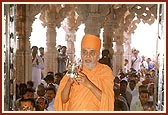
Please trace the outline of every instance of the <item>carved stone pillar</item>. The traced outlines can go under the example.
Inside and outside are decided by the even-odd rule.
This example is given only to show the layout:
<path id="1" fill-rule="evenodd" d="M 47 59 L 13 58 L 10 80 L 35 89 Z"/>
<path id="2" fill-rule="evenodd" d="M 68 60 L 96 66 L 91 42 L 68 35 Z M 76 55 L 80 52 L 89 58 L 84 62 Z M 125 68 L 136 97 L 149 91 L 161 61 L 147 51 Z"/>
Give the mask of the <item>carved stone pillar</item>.
<path id="1" fill-rule="evenodd" d="M 26 5 L 17 5 L 16 8 L 16 30 L 17 42 L 17 46 L 15 60 L 15 70 L 16 70 L 14 75 L 16 76 L 16 80 L 18 84 L 25 81 L 25 76 L 24 78 L 25 72 L 25 70 L 24 65 L 25 67 L 24 58 L 24 42 L 25 34 L 23 30 L 25 29 L 23 28 L 25 24 L 26 17 L 25 15 L 26 9 Z"/>
<path id="2" fill-rule="evenodd" d="M 98 5 L 90 5 L 90 10 L 89 14 L 85 23 L 85 33 L 88 34 L 99 35 L 100 34 L 100 30 L 101 26 L 100 20 L 99 16 L 100 18 L 100 14 L 98 14 Z"/>
<path id="3" fill-rule="evenodd" d="M 46 45 L 44 58 L 45 62 L 44 60 L 45 65 L 44 74 L 45 76 L 48 71 L 57 72 L 58 65 L 57 62 L 57 52 L 58 54 L 56 47 L 55 48 L 56 44 L 56 31 L 55 27 L 56 27 L 54 23 L 50 24 L 47 25 L 46 40 Z M 52 17 L 47 17 L 50 18 Z"/>
<path id="4" fill-rule="evenodd" d="M 113 11 L 112 13 L 111 8 L 109 8 L 109 15 L 107 15 L 105 19 L 104 25 L 103 28 L 104 26 L 103 37 L 103 49 L 108 49 L 111 55 L 111 63 L 113 64 L 112 58 L 114 53 L 113 46 L 112 41 L 113 43 L 113 40 L 112 35 L 113 35 L 111 31 L 112 29 L 113 23 L 112 25 L 113 21 Z"/>
<path id="5" fill-rule="evenodd" d="M 95 15 L 97 14 L 91 13 L 90 13 L 88 18 L 85 24 L 85 34 L 89 34 L 98 35 L 100 34 L 100 27 L 97 22 L 98 22 L 98 16 Z"/>
<path id="6" fill-rule="evenodd" d="M 124 51 L 123 46 L 123 42 L 119 40 L 123 39 L 119 37 L 123 37 L 122 36 L 118 36 L 118 41 L 116 41 L 116 52 L 114 52 L 113 59 L 113 66 L 114 64 L 113 69 L 114 75 L 118 75 L 117 74 L 120 68 L 121 69 L 122 69 L 123 59 L 123 53 Z"/>
<path id="7" fill-rule="evenodd" d="M 131 50 L 131 45 L 130 47 L 131 41 L 131 34 L 124 32 L 124 42 L 123 46 L 124 44 L 124 49 L 123 60 L 126 59 L 128 59 L 128 67 L 131 68 L 131 53 L 132 55 Z"/>
<path id="8" fill-rule="evenodd" d="M 71 5 L 71 9 L 67 16 L 66 20 L 64 22 L 65 25 L 63 27 L 66 33 L 65 38 L 65 39 L 67 42 L 67 55 L 69 56 L 69 60 L 72 62 L 74 61 L 75 52 L 75 48 L 74 43 L 76 40 L 76 21 L 77 17 L 76 17 L 74 9 L 74 5 Z"/>
<path id="9" fill-rule="evenodd" d="M 60 27 L 61 24 L 59 23 L 64 19 L 66 14 L 69 10 L 68 4 L 63 6 L 60 4 L 50 4 L 48 5 L 42 5 L 41 7 L 41 11 L 40 20 L 43 21 L 43 25 L 45 28 L 45 26 L 47 27 L 46 38 L 46 45 L 44 59 L 44 65 L 45 63 L 44 72 L 44 77 L 47 73 L 47 72 L 51 71 L 55 73 L 56 72 L 58 72 L 58 61 L 57 56 L 58 58 L 58 52 L 56 48 L 56 27 Z"/>
<path id="10" fill-rule="evenodd" d="M 56 47 L 56 20 L 55 16 L 56 18 L 56 13 L 57 12 L 53 11 L 53 7 L 49 5 L 45 5 L 42 10 L 41 13 L 40 19 L 43 21 L 43 25 L 47 27 L 46 38 L 46 45 L 44 59 L 44 63 L 45 65 L 43 73 L 45 77 L 47 73 L 47 72 L 51 71 L 55 73 L 56 72 L 57 72 L 58 65 L 57 60 L 57 52 L 58 54 Z"/>
<path id="11" fill-rule="evenodd" d="M 15 64 L 14 66 L 16 70 L 14 76 L 16 76 L 16 80 L 18 84 L 24 82 L 28 82 L 26 81 L 31 80 L 32 74 L 31 56 L 31 52 L 29 39 L 32 29 L 31 27 L 33 22 L 35 19 L 35 12 L 32 11 L 36 11 L 38 10 L 34 10 L 35 5 L 26 5 L 18 4 L 16 7 L 16 29 L 17 43 L 17 47 L 15 59 Z"/>
<path id="12" fill-rule="evenodd" d="M 123 40 L 124 36 L 123 38 L 124 28 L 123 29 L 124 25 L 124 16 L 127 10 L 126 5 L 112 5 L 113 13 L 113 20 L 112 31 L 114 42 L 116 42 L 116 52 L 114 54 L 113 59 L 114 57 L 113 62 L 113 71 L 115 76 L 118 73 L 119 69 L 122 69 L 123 61 L 123 55 L 124 51 L 123 44 Z"/>
<path id="13" fill-rule="evenodd" d="M 67 54 L 69 57 L 69 59 L 72 63 L 75 57 L 75 48 L 74 43 L 76 40 L 76 31 L 71 32 L 73 31 L 66 33 L 66 38 L 65 38 L 67 42 Z"/>

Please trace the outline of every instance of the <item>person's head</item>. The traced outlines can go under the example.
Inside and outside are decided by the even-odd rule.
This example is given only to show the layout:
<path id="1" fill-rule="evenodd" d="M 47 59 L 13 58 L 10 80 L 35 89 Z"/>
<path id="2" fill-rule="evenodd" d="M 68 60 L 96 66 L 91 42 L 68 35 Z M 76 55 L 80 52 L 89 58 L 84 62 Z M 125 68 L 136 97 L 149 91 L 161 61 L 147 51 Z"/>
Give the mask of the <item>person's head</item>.
<path id="1" fill-rule="evenodd" d="M 147 90 L 144 90 L 139 93 L 139 98 L 141 102 L 142 106 L 143 105 L 147 102 L 149 101 L 149 94 Z"/>
<path id="2" fill-rule="evenodd" d="M 129 80 L 135 80 L 136 82 L 137 84 L 139 80 L 138 78 L 138 75 L 134 73 L 131 74 L 131 79 Z"/>
<path id="3" fill-rule="evenodd" d="M 62 46 L 60 45 L 58 45 L 57 48 L 58 52 L 60 52 Z"/>
<path id="4" fill-rule="evenodd" d="M 40 96 L 44 96 L 45 94 L 45 89 L 44 85 L 40 84 L 41 85 L 38 85 L 37 91 L 37 95 Z"/>
<path id="5" fill-rule="evenodd" d="M 125 94 L 127 87 L 128 82 L 125 80 L 121 80 L 120 83 L 120 92 L 121 94 Z"/>
<path id="6" fill-rule="evenodd" d="M 124 59 L 124 64 L 128 64 L 128 59 Z"/>
<path id="7" fill-rule="evenodd" d="M 150 82 L 151 76 L 148 72 L 145 76 L 145 80 L 148 84 Z"/>
<path id="8" fill-rule="evenodd" d="M 30 99 L 22 99 L 19 101 L 19 105 L 20 105 L 18 110 L 21 111 L 35 111 L 36 110 L 35 107 L 35 100 L 32 98 L 28 98 Z"/>
<path id="9" fill-rule="evenodd" d="M 102 52 L 102 57 L 108 57 L 109 55 L 109 50 L 108 49 L 104 49 Z"/>
<path id="10" fill-rule="evenodd" d="M 144 62 L 145 59 L 145 56 L 143 55 L 142 54 L 141 58 Z"/>
<path id="11" fill-rule="evenodd" d="M 19 86 L 19 95 L 21 96 L 26 92 L 24 91 L 28 88 L 27 87 L 26 83 L 20 83 Z"/>
<path id="12" fill-rule="evenodd" d="M 88 69 L 92 70 L 96 65 L 99 59 L 100 54 L 101 42 L 100 38 L 95 35 L 86 34 L 82 39 L 81 46 L 81 57 L 84 68 L 85 66 Z"/>
<path id="13" fill-rule="evenodd" d="M 115 77 L 114 79 L 114 83 L 115 83 L 119 84 L 120 82 L 120 81 L 119 77 Z"/>
<path id="14" fill-rule="evenodd" d="M 62 54 L 66 54 L 67 47 L 66 46 L 62 46 L 60 51 L 61 51 Z"/>
<path id="15" fill-rule="evenodd" d="M 120 80 L 121 80 L 126 77 L 124 73 L 122 72 L 120 73 L 119 74 Z"/>
<path id="16" fill-rule="evenodd" d="M 56 73 L 54 77 L 54 83 L 58 84 L 59 85 L 62 78 L 62 73 Z"/>
<path id="17" fill-rule="evenodd" d="M 147 58 L 146 61 L 148 63 L 150 63 L 151 59 L 152 58 Z"/>
<path id="18" fill-rule="evenodd" d="M 147 89 L 146 85 L 140 85 L 138 89 L 139 91 L 139 93 L 144 90 L 148 90 Z"/>
<path id="19" fill-rule="evenodd" d="M 43 97 L 38 97 L 36 100 L 36 108 L 37 106 L 36 111 L 44 111 L 45 107 L 46 109 L 48 105 L 48 101 L 47 98 Z"/>
<path id="20" fill-rule="evenodd" d="M 136 85 L 136 81 L 134 80 L 130 80 L 129 82 L 129 86 L 132 91 L 133 91 Z"/>
<path id="21" fill-rule="evenodd" d="M 48 75 L 43 79 L 45 80 L 47 84 L 52 83 L 54 83 L 54 76 L 52 75 Z"/>
<path id="22" fill-rule="evenodd" d="M 136 70 L 134 68 L 130 68 L 130 73 L 136 73 Z"/>
<path id="23" fill-rule="evenodd" d="M 39 50 L 40 54 L 43 55 L 44 55 L 44 47 L 40 47 Z"/>
<path id="24" fill-rule="evenodd" d="M 49 88 L 46 88 L 46 94 L 45 95 L 48 100 L 48 104 L 49 103 L 54 99 L 56 95 L 56 91 L 55 88 L 51 87 L 47 87 Z"/>
<path id="25" fill-rule="evenodd" d="M 35 57 L 38 53 L 38 47 L 36 46 L 32 46 L 32 56 Z"/>
<path id="26" fill-rule="evenodd" d="M 27 81 L 27 88 L 33 88 L 34 84 L 33 81 Z"/>
<path id="27" fill-rule="evenodd" d="M 30 88 L 27 88 L 25 91 L 24 95 L 23 93 L 23 98 L 25 99 L 34 98 L 34 90 Z"/>
<path id="28" fill-rule="evenodd" d="M 139 52 L 139 51 L 135 49 L 133 52 L 134 56 L 137 56 Z"/>

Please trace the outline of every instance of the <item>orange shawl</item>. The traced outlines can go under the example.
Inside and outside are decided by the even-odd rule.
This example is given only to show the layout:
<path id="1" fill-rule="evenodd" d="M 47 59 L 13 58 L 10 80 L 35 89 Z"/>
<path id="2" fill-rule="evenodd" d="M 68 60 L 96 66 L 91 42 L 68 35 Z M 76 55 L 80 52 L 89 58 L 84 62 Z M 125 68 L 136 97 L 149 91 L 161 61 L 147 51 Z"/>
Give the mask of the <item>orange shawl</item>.
<path id="1" fill-rule="evenodd" d="M 102 97 L 100 102 L 93 93 L 87 88 L 80 84 L 80 85 L 73 84 L 73 85 L 70 92 L 69 99 L 67 103 L 63 104 L 61 100 L 61 92 L 63 89 L 68 79 L 69 78 L 65 75 L 61 81 L 55 98 L 54 106 L 56 111 L 113 111 L 114 109 L 114 95 L 113 88 L 114 82 L 113 84 L 114 77 L 112 72 L 110 68 L 107 66 L 103 64 L 97 63 L 96 67 L 91 71 L 87 70 L 84 68 L 83 67 L 83 72 L 86 74 L 90 81 L 92 81 L 102 92 Z"/>

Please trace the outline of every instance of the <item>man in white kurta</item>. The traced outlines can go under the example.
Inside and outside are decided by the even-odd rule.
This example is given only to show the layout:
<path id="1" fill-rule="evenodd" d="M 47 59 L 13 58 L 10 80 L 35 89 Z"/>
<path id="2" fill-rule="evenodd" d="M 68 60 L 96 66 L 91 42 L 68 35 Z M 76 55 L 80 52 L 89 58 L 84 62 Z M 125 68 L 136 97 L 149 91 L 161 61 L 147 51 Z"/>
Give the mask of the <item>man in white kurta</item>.
<path id="1" fill-rule="evenodd" d="M 41 82 L 41 72 L 44 68 L 44 64 L 42 59 L 39 55 L 38 57 L 38 47 L 37 46 L 33 46 L 32 49 L 32 81 L 34 82 L 34 86 L 36 89 Z"/>
<path id="2" fill-rule="evenodd" d="M 137 50 L 136 49 L 133 53 L 133 54 L 131 58 L 131 68 L 135 69 L 136 71 L 140 70 L 141 58 L 138 54 L 140 52 Z"/>

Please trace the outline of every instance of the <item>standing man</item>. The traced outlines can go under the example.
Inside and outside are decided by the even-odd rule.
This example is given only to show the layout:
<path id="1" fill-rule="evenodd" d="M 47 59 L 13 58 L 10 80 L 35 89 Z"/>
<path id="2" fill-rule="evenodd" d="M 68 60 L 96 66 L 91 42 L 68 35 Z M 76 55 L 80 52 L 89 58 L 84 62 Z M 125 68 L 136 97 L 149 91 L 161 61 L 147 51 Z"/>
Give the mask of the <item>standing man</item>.
<path id="1" fill-rule="evenodd" d="M 39 55 L 38 57 L 38 47 L 37 46 L 33 46 L 32 49 L 32 81 L 34 82 L 34 86 L 36 89 L 41 82 L 41 70 L 45 69 L 44 68 L 44 64 L 42 59 Z"/>
<path id="2" fill-rule="evenodd" d="M 42 59 L 44 64 L 44 47 L 41 47 L 39 48 L 40 56 Z M 44 73 L 42 69 L 41 74 L 41 79 L 45 78 L 44 77 L 44 74 L 42 73 Z"/>
<path id="3" fill-rule="evenodd" d="M 42 59 L 44 63 L 44 47 L 41 47 L 39 48 L 40 56 Z"/>
<path id="4" fill-rule="evenodd" d="M 128 62 L 129 64 L 128 59 L 124 59 L 123 71 L 125 75 L 126 74 L 129 72 L 129 67 Z"/>
<path id="5" fill-rule="evenodd" d="M 67 54 L 66 53 L 67 47 L 66 46 L 62 46 L 58 55 L 58 72 L 60 73 L 64 73 L 62 72 L 66 71 L 66 62 L 68 58 Z"/>
<path id="6" fill-rule="evenodd" d="M 101 64 L 98 62 L 99 58 L 101 45 L 101 41 L 98 37 L 94 35 L 86 34 L 83 38 L 81 44 L 81 52 L 82 66 L 77 74 L 77 77 L 73 78 L 71 78 L 66 75 L 63 77 L 61 81 L 58 89 L 57 92 L 54 105 L 56 111 L 113 111 L 114 109 L 114 94 L 113 89 L 114 81 L 113 83 L 114 77 L 111 68 L 104 64 Z"/>
<path id="7" fill-rule="evenodd" d="M 140 70 L 141 59 L 142 58 L 138 55 L 139 51 L 135 49 L 134 51 L 133 49 L 133 54 L 131 58 L 131 68 L 132 68 L 137 71 Z"/>

